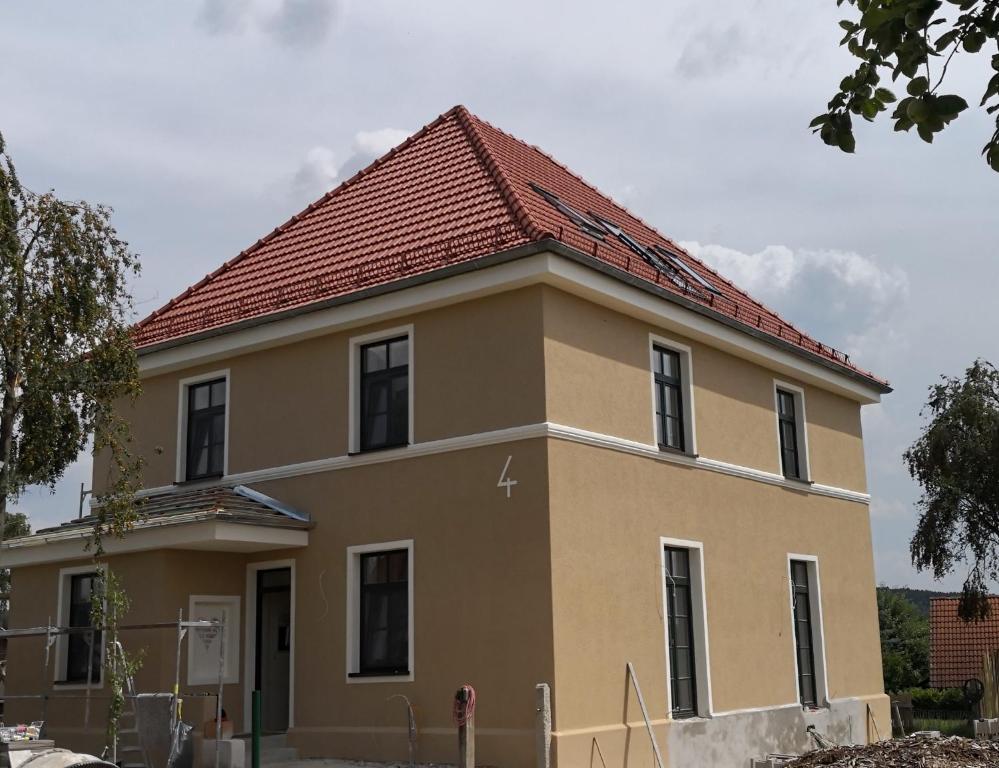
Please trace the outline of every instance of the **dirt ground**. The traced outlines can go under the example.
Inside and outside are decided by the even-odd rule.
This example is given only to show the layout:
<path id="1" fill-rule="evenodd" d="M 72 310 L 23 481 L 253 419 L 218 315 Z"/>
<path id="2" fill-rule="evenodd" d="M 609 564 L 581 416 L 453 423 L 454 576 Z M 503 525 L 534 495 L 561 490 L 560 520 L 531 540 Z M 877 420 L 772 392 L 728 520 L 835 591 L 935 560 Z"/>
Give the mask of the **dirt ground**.
<path id="1" fill-rule="evenodd" d="M 788 768 L 814 768 L 819 766 L 833 768 L 999 768 L 999 742 L 978 741 L 959 737 L 933 738 L 916 736 L 860 746 L 834 747 L 815 751 L 787 763 Z"/>

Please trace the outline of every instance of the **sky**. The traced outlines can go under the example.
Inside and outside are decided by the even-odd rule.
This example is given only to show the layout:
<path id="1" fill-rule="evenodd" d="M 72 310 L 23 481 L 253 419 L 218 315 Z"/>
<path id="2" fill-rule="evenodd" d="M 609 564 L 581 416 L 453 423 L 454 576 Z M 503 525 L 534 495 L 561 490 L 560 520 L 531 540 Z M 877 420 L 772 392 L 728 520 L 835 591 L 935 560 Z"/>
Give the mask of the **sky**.
<path id="1" fill-rule="evenodd" d="M 896 391 L 863 411 L 878 582 L 955 590 L 962 575 L 937 582 L 913 570 L 907 553 L 920 490 L 909 479 L 900 455 L 919 433 L 927 388 L 942 375 L 960 375 L 977 356 L 999 362 L 995 290 L 999 277 L 999 177 L 981 162 L 979 150 L 993 130 L 984 112 L 969 109 L 928 147 L 914 135 L 894 134 L 887 120 L 858 126 L 855 156 L 825 147 L 806 127 L 855 64 L 839 44 L 841 11 L 833 0 L 788 4 L 786 0 L 501 2 L 366 0 L 193 0 L 162 3 L 9 0 L 0 14 L 4 90 L 0 124 L 22 179 L 30 188 L 111 205 L 117 230 L 141 256 L 144 271 L 133 287 L 139 316 L 153 310 L 457 102 L 505 130 L 538 145 L 805 329 L 891 381 Z M 80 483 L 89 483 L 90 462 L 84 455 L 55 489 L 30 490 L 17 504 L 37 529 L 75 516 Z M 974 105 L 985 85 L 987 63 L 956 58 L 947 77 Z"/>

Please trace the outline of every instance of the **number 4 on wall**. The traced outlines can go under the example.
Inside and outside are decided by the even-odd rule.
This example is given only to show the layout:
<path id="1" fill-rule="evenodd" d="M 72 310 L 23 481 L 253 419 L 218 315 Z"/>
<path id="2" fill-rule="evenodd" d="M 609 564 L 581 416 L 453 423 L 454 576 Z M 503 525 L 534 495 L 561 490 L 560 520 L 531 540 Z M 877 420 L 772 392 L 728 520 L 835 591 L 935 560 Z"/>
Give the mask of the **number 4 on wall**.
<path id="1" fill-rule="evenodd" d="M 512 487 L 518 484 L 517 480 L 510 479 L 507 474 L 512 460 L 512 455 L 507 457 L 497 485 L 498 488 L 506 488 L 506 497 L 511 499 Z"/>

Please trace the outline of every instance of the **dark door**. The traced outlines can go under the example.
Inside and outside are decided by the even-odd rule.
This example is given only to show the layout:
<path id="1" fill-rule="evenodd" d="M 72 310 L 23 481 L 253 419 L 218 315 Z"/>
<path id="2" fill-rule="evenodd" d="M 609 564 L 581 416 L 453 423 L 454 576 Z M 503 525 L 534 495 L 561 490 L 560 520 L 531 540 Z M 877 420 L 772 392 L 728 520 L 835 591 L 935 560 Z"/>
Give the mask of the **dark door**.
<path id="1" fill-rule="evenodd" d="M 261 727 L 264 732 L 283 732 L 287 730 L 289 718 L 290 656 L 292 637 L 291 614 L 291 576 L 290 567 L 257 571 L 255 687 L 261 691 Z"/>

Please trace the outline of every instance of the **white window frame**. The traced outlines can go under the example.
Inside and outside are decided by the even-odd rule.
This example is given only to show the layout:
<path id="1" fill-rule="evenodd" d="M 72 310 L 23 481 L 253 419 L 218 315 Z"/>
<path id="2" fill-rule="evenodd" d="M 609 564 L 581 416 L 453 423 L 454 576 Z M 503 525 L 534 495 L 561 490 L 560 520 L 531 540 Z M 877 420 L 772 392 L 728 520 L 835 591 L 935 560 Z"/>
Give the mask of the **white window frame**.
<path id="1" fill-rule="evenodd" d="M 666 677 L 666 717 L 678 723 L 712 717 L 714 713 L 711 687 L 709 642 L 704 569 L 704 547 L 702 542 L 666 537 L 659 537 L 660 578 Z M 697 717 L 673 720 L 670 678 L 669 641 L 669 628 L 667 604 L 665 547 L 688 549 L 690 556 L 692 608 L 695 615 L 692 624 L 695 646 L 695 675 L 697 687 Z"/>
<path id="2" fill-rule="evenodd" d="M 68 659 L 68 635 L 63 634 L 56 636 L 55 649 L 56 662 L 52 680 L 63 690 L 88 689 L 103 689 L 106 655 L 106 648 L 102 637 L 101 650 L 101 675 L 99 681 L 94 681 L 88 686 L 87 682 L 75 683 L 65 683 Z M 57 626 L 69 626 L 68 616 L 70 604 L 69 591 L 72 576 L 100 572 L 106 577 L 108 569 L 106 562 L 61 568 L 58 575 L 57 610 Z"/>
<path id="3" fill-rule="evenodd" d="M 805 390 L 801 387 L 774 378 L 773 396 L 774 400 L 774 413 L 776 434 L 778 463 L 777 468 L 779 474 L 789 480 L 811 483 L 811 474 L 808 443 Z M 795 422 L 798 445 L 800 478 L 788 478 L 784 473 L 780 439 L 780 414 L 778 390 L 783 390 L 792 394 L 795 402 Z"/>
<path id="4" fill-rule="evenodd" d="M 810 620 L 812 630 L 813 662 L 815 666 L 816 701 L 819 708 L 829 707 L 829 696 L 821 592 L 821 586 L 819 570 L 819 560 L 817 556 L 797 553 L 787 553 L 786 569 L 791 629 L 790 635 L 792 652 L 794 661 L 794 680 L 795 702 L 800 705 L 801 693 L 799 686 L 799 677 L 794 612 L 794 597 L 791 565 L 791 561 L 801 561 L 807 563 L 809 586 Z"/>
<path id="5" fill-rule="evenodd" d="M 388 339 L 405 336 L 408 341 L 408 424 L 407 446 L 415 443 L 414 434 L 414 407 L 415 377 L 414 359 L 415 339 L 413 323 L 362 335 L 351 337 L 348 344 L 348 374 L 349 378 L 348 415 L 348 450 L 350 454 L 360 453 L 360 379 L 361 375 L 360 356 L 360 348 L 365 345 Z"/>
<path id="6" fill-rule="evenodd" d="M 224 436 L 223 467 L 223 476 L 227 476 L 229 472 L 229 450 L 230 446 L 229 431 L 231 404 L 230 390 L 231 386 L 230 368 L 219 370 L 180 379 L 178 383 L 178 410 L 176 460 L 175 479 L 178 484 L 186 481 L 188 413 L 189 393 L 192 386 L 203 382 L 221 378 L 225 379 L 226 398 Z"/>
<path id="7" fill-rule="evenodd" d="M 290 568 L 290 622 L 289 689 L 288 722 L 289 729 L 294 727 L 295 677 L 296 617 L 296 560 L 292 559 L 279 560 L 247 563 L 246 586 L 245 648 L 244 661 L 244 678 L 247 684 L 243 686 L 244 712 L 244 723 L 252 722 L 252 690 L 255 682 L 257 601 L 257 571 Z"/>
<path id="8" fill-rule="evenodd" d="M 649 337 L 649 368 L 651 404 L 652 444 L 658 448 L 660 444 L 659 426 L 656 413 L 655 348 L 659 346 L 675 352 L 680 356 L 681 380 L 681 388 L 683 392 L 683 412 L 685 453 L 692 456 L 698 456 L 697 448 L 692 357 L 692 351 L 690 346 L 650 332 Z"/>
<path id="9" fill-rule="evenodd" d="M 188 617 L 194 621 L 198 611 L 197 606 L 201 603 L 220 603 L 229 606 L 230 625 L 225 626 L 224 639 L 226 646 L 223 680 L 224 684 L 235 684 L 239 682 L 239 671 L 241 599 L 239 595 L 222 595 L 190 594 Z M 195 658 L 192 648 L 194 644 L 200 642 L 197 629 L 191 627 L 187 636 L 187 685 L 201 685 L 216 684 L 218 680 L 217 668 L 204 674 L 199 674 L 194 662 Z"/>
<path id="10" fill-rule="evenodd" d="M 346 682 L 350 684 L 371 683 L 413 682 L 415 678 L 415 646 L 414 559 L 414 539 L 393 541 L 347 547 L 346 644 Z M 361 578 L 360 569 L 361 555 L 402 549 L 407 550 L 408 581 L 408 675 L 396 675 L 350 676 L 360 670 L 360 588 Z"/>

